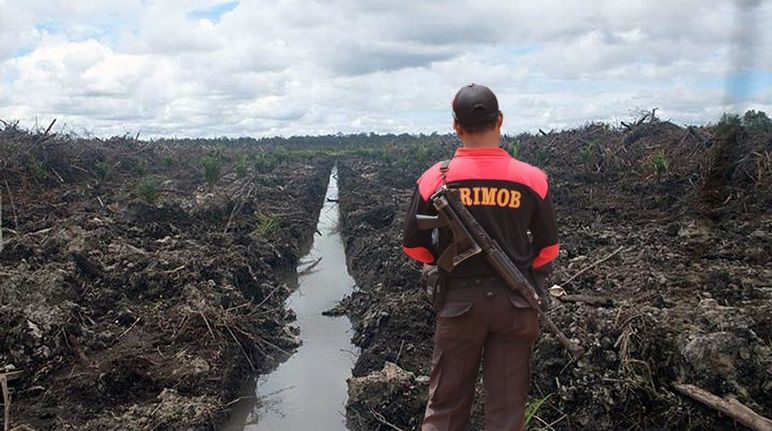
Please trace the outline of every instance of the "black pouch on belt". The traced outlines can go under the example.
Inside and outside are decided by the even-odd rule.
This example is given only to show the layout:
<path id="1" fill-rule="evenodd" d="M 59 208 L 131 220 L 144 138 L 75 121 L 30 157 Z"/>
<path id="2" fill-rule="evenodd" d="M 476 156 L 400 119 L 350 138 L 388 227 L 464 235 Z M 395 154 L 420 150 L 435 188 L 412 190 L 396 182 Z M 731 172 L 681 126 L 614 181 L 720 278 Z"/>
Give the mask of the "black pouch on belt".
<path id="1" fill-rule="evenodd" d="M 426 282 L 425 291 L 427 299 L 431 302 L 435 311 L 438 311 L 443 305 L 446 299 L 446 290 L 445 281 L 437 267 L 435 267 L 426 272 Z"/>

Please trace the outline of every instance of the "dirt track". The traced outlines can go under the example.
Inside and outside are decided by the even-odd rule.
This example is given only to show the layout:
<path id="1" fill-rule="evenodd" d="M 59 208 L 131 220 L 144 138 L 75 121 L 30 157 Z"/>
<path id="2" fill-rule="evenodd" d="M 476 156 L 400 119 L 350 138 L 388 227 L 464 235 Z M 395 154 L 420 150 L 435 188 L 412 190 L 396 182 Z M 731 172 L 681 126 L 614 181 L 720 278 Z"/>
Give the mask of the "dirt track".
<path id="1" fill-rule="evenodd" d="M 595 124 L 579 130 L 541 136 L 524 135 L 511 140 L 520 157 L 544 168 L 550 176 L 559 217 L 562 248 L 552 282 L 560 283 L 587 266 L 622 247 L 619 253 L 564 286 L 570 293 L 609 297 L 611 307 L 556 302 L 550 316 L 589 351 L 579 363 L 572 363 L 554 338 L 543 333 L 536 347 L 533 363 L 532 401 L 546 398 L 531 426 L 552 429 L 742 429 L 738 424 L 673 391 L 672 382 L 692 383 L 719 395 L 733 395 L 766 417 L 772 416 L 772 327 L 772 268 L 772 217 L 769 212 L 772 196 L 769 159 L 772 142 L 770 134 L 683 128 L 664 122 L 644 121 L 626 131 Z M 341 207 L 351 269 L 361 290 L 345 302 L 357 330 L 355 341 L 364 349 L 354 370 L 354 388 L 347 413 L 363 429 L 391 429 L 387 422 L 403 429 L 414 429 L 422 418 L 431 348 L 432 313 L 415 287 L 419 268 L 400 253 L 402 217 L 416 177 L 431 163 L 452 156 L 454 143 L 435 146 L 431 155 L 414 162 L 410 148 L 393 157 L 412 161 L 399 167 L 387 161 L 351 159 L 341 171 Z M 482 429 L 480 403 L 475 407 L 475 429 Z M 380 371 L 387 360 L 400 366 Z M 667 170 L 657 163 L 656 158 L 667 160 Z"/>
<path id="2" fill-rule="evenodd" d="M 24 372 L 11 386 L 14 390 L 13 425 L 25 424 L 39 430 L 164 429 L 209 429 L 222 420 L 250 372 L 270 369 L 282 355 L 296 347 L 295 336 L 286 327 L 293 318 L 282 304 L 289 292 L 281 273 L 293 268 L 311 239 L 332 161 L 323 157 L 281 161 L 275 169 L 265 163 L 263 149 L 148 143 L 119 138 L 107 142 L 58 139 L 36 144 L 40 138 L 8 127 L 0 136 L 3 159 L 0 181 L 4 189 L 4 226 L 13 230 L 0 257 L 0 364 Z M 208 179 L 203 163 L 212 167 Z M 9 190 L 15 204 L 10 207 Z"/>

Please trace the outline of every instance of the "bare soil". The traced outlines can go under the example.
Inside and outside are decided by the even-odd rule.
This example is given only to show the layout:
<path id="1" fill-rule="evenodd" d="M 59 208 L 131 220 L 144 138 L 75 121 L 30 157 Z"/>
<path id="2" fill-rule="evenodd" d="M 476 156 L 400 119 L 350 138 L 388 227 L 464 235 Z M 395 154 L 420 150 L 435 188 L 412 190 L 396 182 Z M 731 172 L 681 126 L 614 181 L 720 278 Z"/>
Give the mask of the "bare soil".
<path id="1" fill-rule="evenodd" d="M 19 379 L 12 381 L 12 425 L 41 430 L 169 430 L 212 429 L 223 420 L 249 374 L 267 371 L 296 347 L 297 340 L 288 325 L 295 317 L 283 307 L 290 290 L 284 278 L 310 244 L 332 161 L 327 157 L 273 157 L 273 148 L 202 143 L 143 142 L 121 137 L 106 141 L 31 134 L 11 125 L 0 131 L 0 188 L 3 194 L 4 249 L 0 254 L 0 368 L 23 371 Z M 210 167 L 208 185 L 205 165 Z"/>

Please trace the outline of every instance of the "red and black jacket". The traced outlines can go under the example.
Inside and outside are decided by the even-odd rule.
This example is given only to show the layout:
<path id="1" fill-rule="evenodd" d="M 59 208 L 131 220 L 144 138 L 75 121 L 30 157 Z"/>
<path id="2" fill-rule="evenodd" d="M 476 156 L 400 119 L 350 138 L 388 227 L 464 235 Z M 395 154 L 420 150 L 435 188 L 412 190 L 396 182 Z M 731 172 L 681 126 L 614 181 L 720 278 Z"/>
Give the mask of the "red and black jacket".
<path id="1" fill-rule="evenodd" d="M 516 265 L 523 270 L 531 268 L 538 271 L 548 272 L 559 251 L 555 213 L 545 173 L 537 168 L 513 158 L 502 148 L 464 148 L 457 149 L 454 157 L 449 163 L 445 181 L 450 188 L 458 189 L 462 201 L 492 238 L 496 240 Z M 427 201 L 443 182 L 439 162 L 420 177 L 406 215 L 403 239 L 403 251 L 412 259 L 425 263 L 432 263 L 452 240 L 450 232 L 442 228 L 434 236 L 432 231 L 418 229 L 415 214 L 436 215 L 436 210 Z M 483 256 L 477 255 L 465 261 L 453 270 L 451 276 L 480 276 L 493 275 L 494 271 L 485 260 Z"/>

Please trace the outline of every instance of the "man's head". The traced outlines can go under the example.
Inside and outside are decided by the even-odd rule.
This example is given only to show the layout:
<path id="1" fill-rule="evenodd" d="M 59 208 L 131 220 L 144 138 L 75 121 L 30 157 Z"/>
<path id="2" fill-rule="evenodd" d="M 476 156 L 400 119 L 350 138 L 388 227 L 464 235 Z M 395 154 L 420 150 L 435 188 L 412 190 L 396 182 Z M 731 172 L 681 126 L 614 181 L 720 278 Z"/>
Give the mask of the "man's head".
<path id="1" fill-rule="evenodd" d="M 498 102 L 494 93 L 486 86 L 474 84 L 470 84 L 461 88 L 453 98 L 452 106 L 455 130 L 467 145 L 467 140 L 478 141 L 482 138 L 489 137 L 483 140 L 491 140 L 495 137 L 495 145 L 498 145 L 498 140 L 503 119 L 503 115 L 499 110 Z"/>

